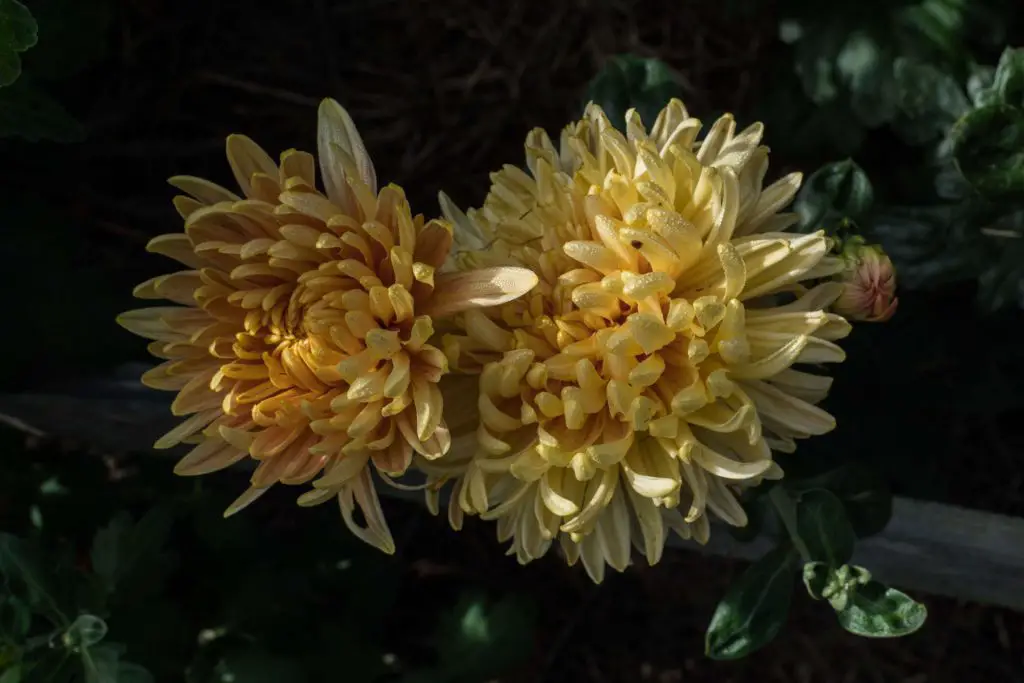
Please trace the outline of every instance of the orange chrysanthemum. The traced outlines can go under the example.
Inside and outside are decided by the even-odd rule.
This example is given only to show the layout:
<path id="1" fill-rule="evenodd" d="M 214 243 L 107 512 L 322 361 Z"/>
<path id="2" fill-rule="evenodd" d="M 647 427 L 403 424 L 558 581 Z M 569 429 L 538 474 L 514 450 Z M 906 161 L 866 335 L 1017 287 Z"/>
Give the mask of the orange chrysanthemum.
<path id="1" fill-rule="evenodd" d="M 318 144 L 324 193 L 316 189 L 314 156 L 292 149 L 282 154 L 278 165 L 249 138 L 237 134 L 227 139 L 227 157 L 243 196 L 196 177 L 175 177 L 170 182 L 188 194 L 173 200 L 185 223 L 185 232 L 155 237 L 148 249 L 183 263 L 190 269 L 150 279 L 134 291 L 142 299 L 168 299 L 180 306 L 140 309 L 119 316 L 121 326 L 153 341 L 149 351 L 166 361 L 142 376 L 147 386 L 178 392 L 171 411 L 187 419 L 157 442 L 156 448 L 195 444 L 174 470 L 185 476 L 221 470 L 249 456 L 258 461 L 250 486 L 224 513 L 236 513 L 277 483 L 314 485 L 298 502 L 310 506 L 337 496 L 346 523 L 357 536 L 389 553 L 395 549 L 370 476 L 369 462 L 388 477 L 406 473 L 416 452 L 426 459 L 441 457 L 451 446 L 438 381 L 449 369 L 444 353 L 430 343 L 435 319 L 472 308 L 506 303 L 533 288 L 537 276 L 521 268 L 488 268 L 455 273 L 440 273 L 453 243 L 449 223 L 412 214 L 401 187 L 390 185 L 378 191 L 375 171 L 351 118 L 335 101 L 325 100 L 319 109 Z M 365 528 L 353 521 L 357 504 L 366 520 Z"/>

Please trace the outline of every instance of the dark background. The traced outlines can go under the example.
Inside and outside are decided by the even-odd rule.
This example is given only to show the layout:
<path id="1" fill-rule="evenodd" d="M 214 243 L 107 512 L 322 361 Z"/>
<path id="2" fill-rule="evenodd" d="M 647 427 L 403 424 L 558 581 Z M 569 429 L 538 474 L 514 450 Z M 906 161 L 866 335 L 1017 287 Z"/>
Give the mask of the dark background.
<path id="1" fill-rule="evenodd" d="M 432 214 L 441 188 L 463 206 L 481 203 L 491 170 L 521 161 L 524 134 L 537 125 L 554 134 L 580 111 L 590 80 L 616 54 L 663 59 L 691 113 L 707 121 L 732 110 L 741 123 L 765 119 L 775 176 L 852 156 L 871 178 L 880 210 L 864 227 L 899 257 L 902 238 L 885 218 L 885 206 L 945 206 L 932 188 L 932 147 L 908 143 L 896 116 L 877 122 L 866 80 L 837 81 L 835 97 L 810 90 L 804 66 L 817 63 L 859 30 L 876 42 L 882 62 L 909 53 L 966 82 L 970 62 L 995 65 L 1004 45 L 1021 43 L 1021 12 L 1010 2 L 937 3 L 960 8 L 953 36 L 919 46 L 923 19 L 886 19 L 906 2 L 841 3 L 829 11 L 801 2 L 625 2 L 590 0 L 282 2 L 36 0 L 26 3 L 40 23 L 40 44 L 23 55 L 24 79 L 0 98 L 3 258 L 0 281 L 6 305 L 0 383 L 4 394 L 64 393 L 89 399 L 123 363 L 147 360 L 143 343 L 113 325 L 115 314 L 133 307 L 131 288 L 168 265 L 143 251 L 149 237 L 181 229 L 165 178 L 188 173 L 231 184 L 222 148 L 227 133 L 246 132 L 273 155 L 290 147 L 314 151 L 316 106 L 323 96 L 334 96 L 353 114 L 382 179 L 403 184 L 416 210 Z M 45 530 L 87 557 L 93 533 L 120 509 L 140 514 L 158 500 L 173 498 L 183 506 L 168 540 L 178 559 L 166 576 L 110 619 L 112 634 L 160 680 L 212 680 L 229 667 L 242 683 L 266 680 L 450 680 L 415 671 L 466 655 L 445 653 L 446 615 L 485 603 L 495 628 L 508 635 L 487 658 L 502 665 L 489 675 L 508 681 L 899 681 L 1024 681 L 1024 618 L 1006 611 L 922 596 L 931 613 L 924 631 L 901 641 L 868 641 L 843 633 L 828 609 L 799 597 L 784 632 L 771 646 L 740 663 L 715 663 L 703 657 L 703 633 L 715 605 L 743 564 L 673 551 L 657 566 L 613 576 L 600 589 L 552 556 L 521 569 L 494 541 L 492 525 L 471 522 L 459 537 L 413 505 L 393 502 L 398 558 L 380 558 L 349 542 L 333 507 L 297 511 L 286 494 L 268 496 L 239 520 L 221 521 L 219 512 L 245 476 L 221 475 L 201 484 L 169 477 L 170 464 L 149 453 L 99 451 L 86 435 L 95 415 L 53 411 L 32 426 L 64 440 L 3 431 L 6 472 L 0 482 L 0 528 L 17 532 L 29 527 L 32 508 L 45 511 Z M 803 449 L 793 469 L 813 473 L 850 458 L 870 464 L 901 494 L 1024 517 L 1021 312 L 1017 305 L 985 306 L 981 265 L 962 275 L 917 280 L 900 291 L 900 310 L 889 324 L 856 328 L 827 406 L 839 419 L 838 430 Z M 810 37 L 791 45 L 780 40 L 780 26 L 797 16 Z M 56 474 L 70 493 L 42 500 L 32 487 Z M 197 633 L 227 623 L 228 635 L 199 648 Z"/>

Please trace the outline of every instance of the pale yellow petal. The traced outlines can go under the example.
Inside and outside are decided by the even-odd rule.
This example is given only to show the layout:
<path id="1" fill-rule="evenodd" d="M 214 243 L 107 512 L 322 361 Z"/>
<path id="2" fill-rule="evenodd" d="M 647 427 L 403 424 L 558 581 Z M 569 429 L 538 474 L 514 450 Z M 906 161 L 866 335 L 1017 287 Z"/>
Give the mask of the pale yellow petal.
<path id="1" fill-rule="evenodd" d="M 436 278 L 434 293 L 424 308 L 423 314 L 435 317 L 444 317 L 473 308 L 497 306 L 514 300 L 531 290 L 539 282 L 535 273 L 523 268 L 499 267 L 463 272 L 442 274 Z"/>

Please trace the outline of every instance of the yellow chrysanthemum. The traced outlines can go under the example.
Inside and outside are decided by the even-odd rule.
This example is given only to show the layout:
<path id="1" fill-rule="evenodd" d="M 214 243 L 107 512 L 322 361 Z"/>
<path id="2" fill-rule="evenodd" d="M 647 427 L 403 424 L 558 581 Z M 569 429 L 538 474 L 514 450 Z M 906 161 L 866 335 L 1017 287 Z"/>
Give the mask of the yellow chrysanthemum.
<path id="1" fill-rule="evenodd" d="M 733 526 L 747 523 L 735 487 L 782 476 L 771 450 L 793 451 L 794 439 L 825 433 L 835 426 L 831 416 L 814 406 L 828 391 L 830 378 L 792 369 L 792 365 L 838 362 L 845 356 L 833 342 L 849 333 L 847 321 L 824 310 L 842 289 L 828 282 L 808 290 L 799 283 L 831 275 L 842 269 L 823 234 L 786 234 L 796 217 L 777 212 L 792 200 L 802 177 L 794 173 L 762 190 L 768 156 L 759 123 L 737 134 L 732 117 L 720 118 L 700 143 L 696 140 L 701 124 L 673 100 L 647 134 L 636 112 L 627 113 L 625 135 L 614 129 L 598 106 L 588 106 L 584 119 L 564 130 L 558 150 L 541 129 L 526 138 L 527 172 L 511 165 L 492 175 L 493 185 L 482 208 L 464 215 L 443 196 L 442 205 L 467 250 L 455 258 L 462 267 L 519 265 L 537 272 L 541 283 L 525 298 L 485 311 L 467 311 L 459 317 L 463 333 L 445 336 L 445 350 L 455 368 L 479 373 L 479 425 L 471 448 L 426 465 L 435 487 L 449 479 L 456 479 L 449 515 L 456 526 L 465 512 L 497 520 L 499 539 L 512 539 L 512 550 L 522 563 L 544 555 L 557 537 L 570 564 L 581 558 L 592 579 L 601 581 L 607 563 L 620 572 L 628 565 L 632 541 L 652 564 L 660 559 L 668 530 L 706 542 L 709 510 Z"/>
<path id="2" fill-rule="evenodd" d="M 170 182 L 188 194 L 173 200 L 185 223 L 185 232 L 152 239 L 148 250 L 174 258 L 190 269 L 155 278 L 139 286 L 134 295 L 146 299 L 168 299 L 181 306 L 138 309 L 118 318 L 126 329 L 154 341 L 149 351 L 166 361 L 143 376 L 145 385 L 178 392 L 172 413 L 191 416 L 155 444 L 160 449 L 183 442 L 197 445 L 175 467 L 178 474 L 197 475 L 219 470 L 250 456 L 259 462 L 247 491 L 224 513 L 231 514 L 251 503 L 275 483 L 302 484 L 313 480 L 313 490 L 299 498 L 300 505 L 313 505 L 337 496 L 345 522 L 356 535 L 388 552 L 395 550 L 366 463 L 394 477 L 409 469 L 414 451 L 427 459 L 441 457 L 451 446 L 438 381 L 449 369 L 444 353 L 430 343 L 436 317 L 508 301 L 531 289 L 538 278 L 523 268 L 493 268 L 440 273 L 453 242 L 450 224 L 413 215 L 400 187 L 389 185 L 378 192 L 375 171 L 350 116 L 335 101 L 325 100 L 319 110 L 318 143 L 324 194 L 316 189 L 314 156 L 290 149 L 277 164 L 247 136 L 229 136 L 226 155 L 244 197 L 197 177 L 175 177 Z M 363 511 L 365 529 L 352 519 L 356 505 Z"/>

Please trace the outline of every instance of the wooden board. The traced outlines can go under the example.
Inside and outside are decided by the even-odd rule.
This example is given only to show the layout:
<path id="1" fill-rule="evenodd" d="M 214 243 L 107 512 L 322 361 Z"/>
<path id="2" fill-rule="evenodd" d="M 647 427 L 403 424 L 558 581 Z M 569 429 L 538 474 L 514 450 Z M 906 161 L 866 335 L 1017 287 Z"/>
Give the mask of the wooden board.
<path id="1" fill-rule="evenodd" d="M 853 562 L 868 568 L 877 578 L 912 592 L 930 593 L 1024 611 L 1024 520 L 936 503 L 896 498 L 892 520 L 882 534 L 860 542 Z M 106 381 L 61 386 L 60 390 L 20 395 L 0 395 L 0 421 L 24 431 L 70 440 L 111 452 L 147 451 L 156 438 L 179 421 L 169 414 L 169 394 L 144 389 L 136 379 L 147 366 L 128 367 Z M 688 550 L 746 559 L 758 558 L 770 547 L 771 539 L 761 538 L 746 544 L 735 541 L 723 528 L 713 529 L 710 543 L 705 547 L 673 537 L 672 545 Z"/>
<path id="2" fill-rule="evenodd" d="M 927 593 L 1024 611 L 1024 520 L 943 504 L 896 497 L 891 522 L 881 534 L 858 542 L 853 563 L 867 568 L 879 579 L 909 592 Z M 713 528 L 709 543 L 704 549 L 694 543 L 674 539 L 672 544 L 718 555 L 749 559 L 758 558 L 771 547 L 771 538 L 759 538 L 749 544 L 736 541 L 722 528 L 719 533 Z"/>

